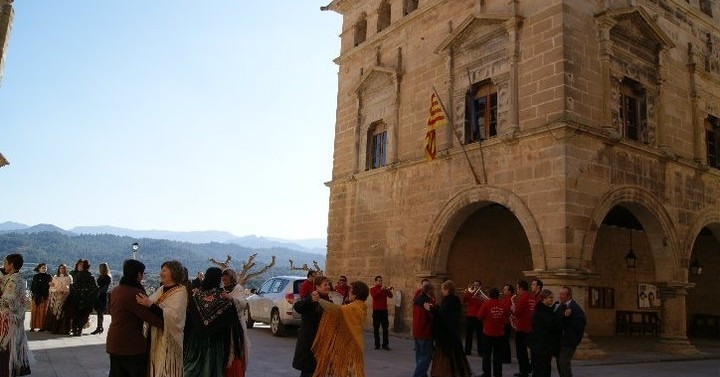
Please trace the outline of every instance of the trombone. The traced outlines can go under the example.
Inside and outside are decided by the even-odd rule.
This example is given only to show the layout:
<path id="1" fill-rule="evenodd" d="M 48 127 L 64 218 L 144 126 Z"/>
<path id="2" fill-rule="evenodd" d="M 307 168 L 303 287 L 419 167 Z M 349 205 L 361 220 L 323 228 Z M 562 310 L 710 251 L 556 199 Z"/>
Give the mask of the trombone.
<path id="1" fill-rule="evenodd" d="M 466 290 L 466 292 L 471 293 L 473 294 L 473 298 L 480 298 L 483 300 L 489 300 L 490 298 L 483 292 L 481 288 L 475 288 L 473 284 L 470 284 Z"/>

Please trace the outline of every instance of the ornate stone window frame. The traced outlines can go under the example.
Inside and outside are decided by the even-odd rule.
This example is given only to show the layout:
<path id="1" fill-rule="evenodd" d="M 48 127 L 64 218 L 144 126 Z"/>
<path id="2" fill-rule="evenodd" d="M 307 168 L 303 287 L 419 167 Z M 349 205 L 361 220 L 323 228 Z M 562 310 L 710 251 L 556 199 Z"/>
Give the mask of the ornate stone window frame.
<path id="1" fill-rule="evenodd" d="M 472 86 L 487 80 L 493 84 L 497 91 L 497 135 L 513 135 L 519 128 L 518 95 L 517 86 L 519 51 L 519 30 L 522 26 L 522 17 L 512 14 L 497 14 L 475 13 L 466 19 L 436 48 L 435 53 L 445 55 L 448 79 L 447 105 L 453 129 L 463 134 L 460 140 L 466 140 L 465 133 L 466 94 Z M 452 132 L 448 132 L 447 146 L 452 147 L 456 141 Z M 493 48 L 485 49 L 489 44 L 493 44 Z M 468 60 L 468 55 L 473 55 Z"/>
<path id="2" fill-rule="evenodd" d="M 369 160 L 371 128 L 381 123 L 386 127 L 387 137 L 386 166 L 397 162 L 398 107 L 399 89 L 399 73 L 395 69 L 377 66 L 372 68 L 358 80 L 350 92 L 356 98 L 357 118 L 355 137 L 355 147 L 354 154 L 355 158 L 353 172 L 358 173 L 362 169 L 363 171 L 370 170 Z M 370 105 L 370 102 L 380 102 L 385 104 L 380 107 Z M 362 168 L 360 162 L 363 162 Z"/>
<path id="3" fill-rule="evenodd" d="M 657 126 L 661 124 L 662 87 L 666 68 L 664 62 L 666 52 L 676 46 L 642 7 L 628 7 L 626 8 L 609 10 L 596 14 L 597 37 L 599 44 L 602 78 L 602 107 L 603 111 L 602 128 L 611 139 L 618 140 L 624 136 L 624 127 L 620 118 L 621 87 L 624 80 L 631 79 L 641 85 L 644 95 L 645 115 L 644 134 L 639 142 L 655 146 L 663 146 L 662 130 Z M 647 39 L 655 43 L 654 50 L 650 54 L 653 61 L 649 61 L 648 56 L 634 56 L 621 48 L 624 47 L 613 39 L 613 29 L 628 19 Z"/>

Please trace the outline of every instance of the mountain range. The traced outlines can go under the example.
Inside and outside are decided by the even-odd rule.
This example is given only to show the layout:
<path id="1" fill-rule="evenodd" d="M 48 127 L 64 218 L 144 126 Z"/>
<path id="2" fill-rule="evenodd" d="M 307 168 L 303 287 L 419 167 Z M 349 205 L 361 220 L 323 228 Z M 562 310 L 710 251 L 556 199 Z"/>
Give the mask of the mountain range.
<path id="1" fill-rule="evenodd" d="M 321 238 L 315 239 L 308 239 L 290 240 L 250 235 L 239 237 L 224 231 L 190 231 L 186 232 L 159 230 L 135 230 L 110 226 L 79 226 L 66 230 L 51 224 L 39 224 L 31 226 L 15 222 L 7 221 L 0 224 L 0 234 L 13 232 L 19 233 L 57 232 L 66 235 L 100 235 L 104 234 L 115 235 L 123 237 L 157 239 L 199 244 L 215 242 L 219 243 L 234 244 L 253 249 L 264 249 L 281 248 L 322 255 L 326 255 L 326 240 Z"/>

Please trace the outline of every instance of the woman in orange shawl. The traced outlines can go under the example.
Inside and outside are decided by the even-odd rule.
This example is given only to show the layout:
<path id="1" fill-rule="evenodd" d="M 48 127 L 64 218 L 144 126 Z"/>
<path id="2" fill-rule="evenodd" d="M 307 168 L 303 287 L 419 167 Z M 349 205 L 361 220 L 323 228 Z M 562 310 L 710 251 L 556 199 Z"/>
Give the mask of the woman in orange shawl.
<path id="1" fill-rule="evenodd" d="M 357 281 L 350 284 L 349 303 L 341 306 L 320 299 L 316 292 L 313 292 L 313 300 L 320 303 L 324 312 L 312 348 L 317 364 L 313 377 L 329 376 L 342 377 L 348 376 L 359 377 L 364 377 L 364 354 L 363 325 L 367 315 L 367 308 L 365 302 L 369 294 L 369 287 L 363 282 Z"/>

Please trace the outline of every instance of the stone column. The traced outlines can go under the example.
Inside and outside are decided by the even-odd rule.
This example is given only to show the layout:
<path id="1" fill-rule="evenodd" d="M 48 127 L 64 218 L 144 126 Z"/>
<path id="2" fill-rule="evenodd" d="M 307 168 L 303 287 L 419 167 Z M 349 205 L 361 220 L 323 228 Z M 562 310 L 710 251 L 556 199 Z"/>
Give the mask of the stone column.
<path id="1" fill-rule="evenodd" d="M 524 271 L 523 273 L 529 278 L 538 278 L 543 281 L 544 288 L 552 291 L 557 299 L 560 287 L 567 286 L 572 289 L 573 294 L 573 298 L 583 309 L 587 308 L 585 301 L 586 293 L 588 288 L 587 279 L 595 275 L 580 270 L 564 269 L 556 269 L 558 270 L 534 271 Z M 584 360 L 605 358 L 607 353 L 596 345 L 589 337 L 587 333 L 584 333 L 582 341 L 578 346 L 573 359 Z"/>
<path id="2" fill-rule="evenodd" d="M 700 353 L 696 347 L 689 342 L 686 332 L 686 302 L 687 290 L 695 285 L 691 283 L 677 282 L 669 282 L 660 285 L 661 303 L 661 339 L 657 346 L 658 350 L 669 353 L 681 355 L 692 355 Z"/>

